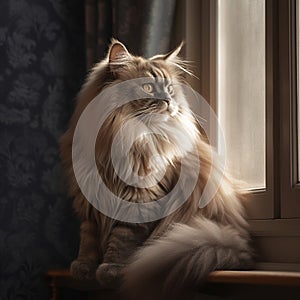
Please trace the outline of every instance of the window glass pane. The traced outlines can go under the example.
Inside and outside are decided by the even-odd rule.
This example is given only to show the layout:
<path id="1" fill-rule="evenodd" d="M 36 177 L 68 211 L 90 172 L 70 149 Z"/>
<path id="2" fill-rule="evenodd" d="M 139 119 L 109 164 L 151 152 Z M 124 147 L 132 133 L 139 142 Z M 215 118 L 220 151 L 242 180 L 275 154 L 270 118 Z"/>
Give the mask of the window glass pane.
<path id="1" fill-rule="evenodd" d="M 265 0 L 218 0 L 218 36 L 217 40 L 218 46 L 218 112 L 226 143 L 226 157 L 228 167 L 236 177 L 246 182 L 249 188 L 265 188 L 265 177 L 266 170 L 265 165 L 265 70 Z"/>

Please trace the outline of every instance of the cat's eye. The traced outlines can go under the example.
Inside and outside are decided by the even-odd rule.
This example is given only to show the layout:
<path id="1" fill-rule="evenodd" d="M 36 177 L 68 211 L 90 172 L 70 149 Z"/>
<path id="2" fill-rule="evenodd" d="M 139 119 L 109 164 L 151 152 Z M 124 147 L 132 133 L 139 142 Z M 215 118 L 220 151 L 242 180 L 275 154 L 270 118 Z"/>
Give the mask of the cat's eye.
<path id="1" fill-rule="evenodd" d="M 150 93 L 152 93 L 154 90 L 154 88 L 152 84 L 148 83 L 147 84 L 143 84 L 143 88 L 145 92 Z"/>
<path id="2" fill-rule="evenodd" d="M 174 92 L 174 90 L 173 85 L 170 85 L 167 87 L 168 93 L 172 95 Z"/>

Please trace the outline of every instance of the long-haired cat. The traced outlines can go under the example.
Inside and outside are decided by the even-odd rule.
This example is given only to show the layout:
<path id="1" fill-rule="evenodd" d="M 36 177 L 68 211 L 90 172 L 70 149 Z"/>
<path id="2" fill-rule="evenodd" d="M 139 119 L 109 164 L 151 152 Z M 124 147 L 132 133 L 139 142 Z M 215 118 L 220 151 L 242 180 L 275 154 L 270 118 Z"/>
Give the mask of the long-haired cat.
<path id="1" fill-rule="evenodd" d="M 244 212 L 240 200 L 244 197 L 232 179 L 225 175 L 213 198 L 203 208 L 199 207 L 199 200 L 212 172 L 212 149 L 190 109 L 180 86 L 185 83 L 185 75 L 186 71 L 184 63 L 178 56 L 181 46 L 166 55 L 157 55 L 148 59 L 131 55 L 120 41 L 113 40 L 106 58 L 93 68 L 80 92 L 76 109 L 70 122 L 69 128 L 61 139 L 61 154 L 69 185 L 69 195 L 74 197 L 74 207 L 81 220 L 80 235 L 81 239 L 78 257 L 71 265 L 71 272 L 74 277 L 85 279 L 96 277 L 100 284 L 106 286 L 119 286 L 133 298 L 146 299 L 185 298 L 184 293 L 202 284 L 210 272 L 219 269 L 233 269 L 248 268 L 251 263 L 251 251 Z M 109 99 L 111 107 L 115 107 L 100 128 L 95 145 L 95 159 L 99 173 L 104 183 L 111 192 L 125 201 L 140 203 L 148 203 L 158 200 L 171 192 L 178 181 L 184 164 L 193 172 L 194 164 L 198 163 L 191 151 L 192 144 L 198 151 L 201 165 L 196 184 L 185 203 L 168 215 L 161 219 L 145 223 L 120 221 L 105 215 L 88 202 L 79 186 L 74 171 L 72 159 L 72 146 L 75 130 L 81 115 L 94 98 L 102 92 L 119 83 L 138 78 L 150 78 L 152 83 L 142 83 L 137 88 L 150 95 L 119 106 L 118 99 Z M 116 174 L 112 160 L 112 144 L 117 132 L 121 143 L 125 143 L 136 132 L 142 130 L 140 126 L 131 126 L 126 129 L 122 128 L 127 121 L 138 116 L 144 127 L 153 132 L 153 125 L 161 134 L 144 134 L 134 141 L 128 155 L 132 170 L 141 176 L 153 177 L 155 184 L 143 187 L 130 186 Z M 85 179 L 90 171 L 82 153 L 81 163 L 83 167 L 81 177 Z M 157 183 L 153 169 L 162 167 L 165 171 L 164 176 Z M 157 79 L 164 79 L 159 87 L 164 96 L 155 97 L 158 86 Z M 153 151 L 161 156 L 159 163 L 151 161 Z M 156 119 L 155 124 L 149 121 L 154 116 L 164 116 Z M 88 137 L 90 132 L 80 132 Z M 183 197 L 179 192 L 178 197 Z"/>

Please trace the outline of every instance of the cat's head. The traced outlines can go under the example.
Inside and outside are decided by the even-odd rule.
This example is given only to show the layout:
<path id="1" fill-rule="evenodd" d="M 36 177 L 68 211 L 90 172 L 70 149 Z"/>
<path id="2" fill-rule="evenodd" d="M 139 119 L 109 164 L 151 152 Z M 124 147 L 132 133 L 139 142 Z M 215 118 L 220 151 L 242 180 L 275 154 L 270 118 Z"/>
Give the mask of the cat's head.
<path id="1" fill-rule="evenodd" d="M 160 55 L 156 55 L 148 59 L 130 54 L 124 45 L 117 40 L 113 40 L 106 59 L 110 76 L 109 80 L 114 83 L 124 82 L 130 80 L 135 87 L 133 97 L 142 97 L 136 101 L 131 101 L 132 109 L 138 109 L 140 113 L 161 113 L 173 117 L 179 112 L 180 107 L 188 107 L 187 103 L 181 93 L 180 84 L 185 83 L 185 75 L 190 72 L 184 68 L 184 62 L 178 56 L 183 44 L 167 54 Z M 135 79 L 140 79 L 135 81 Z"/>

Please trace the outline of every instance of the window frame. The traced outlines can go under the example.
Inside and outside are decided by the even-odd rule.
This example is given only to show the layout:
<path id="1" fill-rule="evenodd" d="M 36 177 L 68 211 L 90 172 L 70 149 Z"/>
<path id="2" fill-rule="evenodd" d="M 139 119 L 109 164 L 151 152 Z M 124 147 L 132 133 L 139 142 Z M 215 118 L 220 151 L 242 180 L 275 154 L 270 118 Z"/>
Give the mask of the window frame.
<path id="1" fill-rule="evenodd" d="M 281 203 L 281 218 L 295 218 L 300 217 L 300 185 L 298 181 L 298 170 L 296 166 L 298 166 L 297 119 L 297 73 L 296 40 L 296 0 L 290 0 L 288 1 L 279 1 L 279 8 L 281 12 L 279 15 L 279 37 L 280 41 L 278 49 L 279 53 L 279 60 L 278 71 L 279 81 L 280 115 L 280 146 L 281 178 L 280 182 L 281 190 L 281 199 L 285 199 Z"/>

